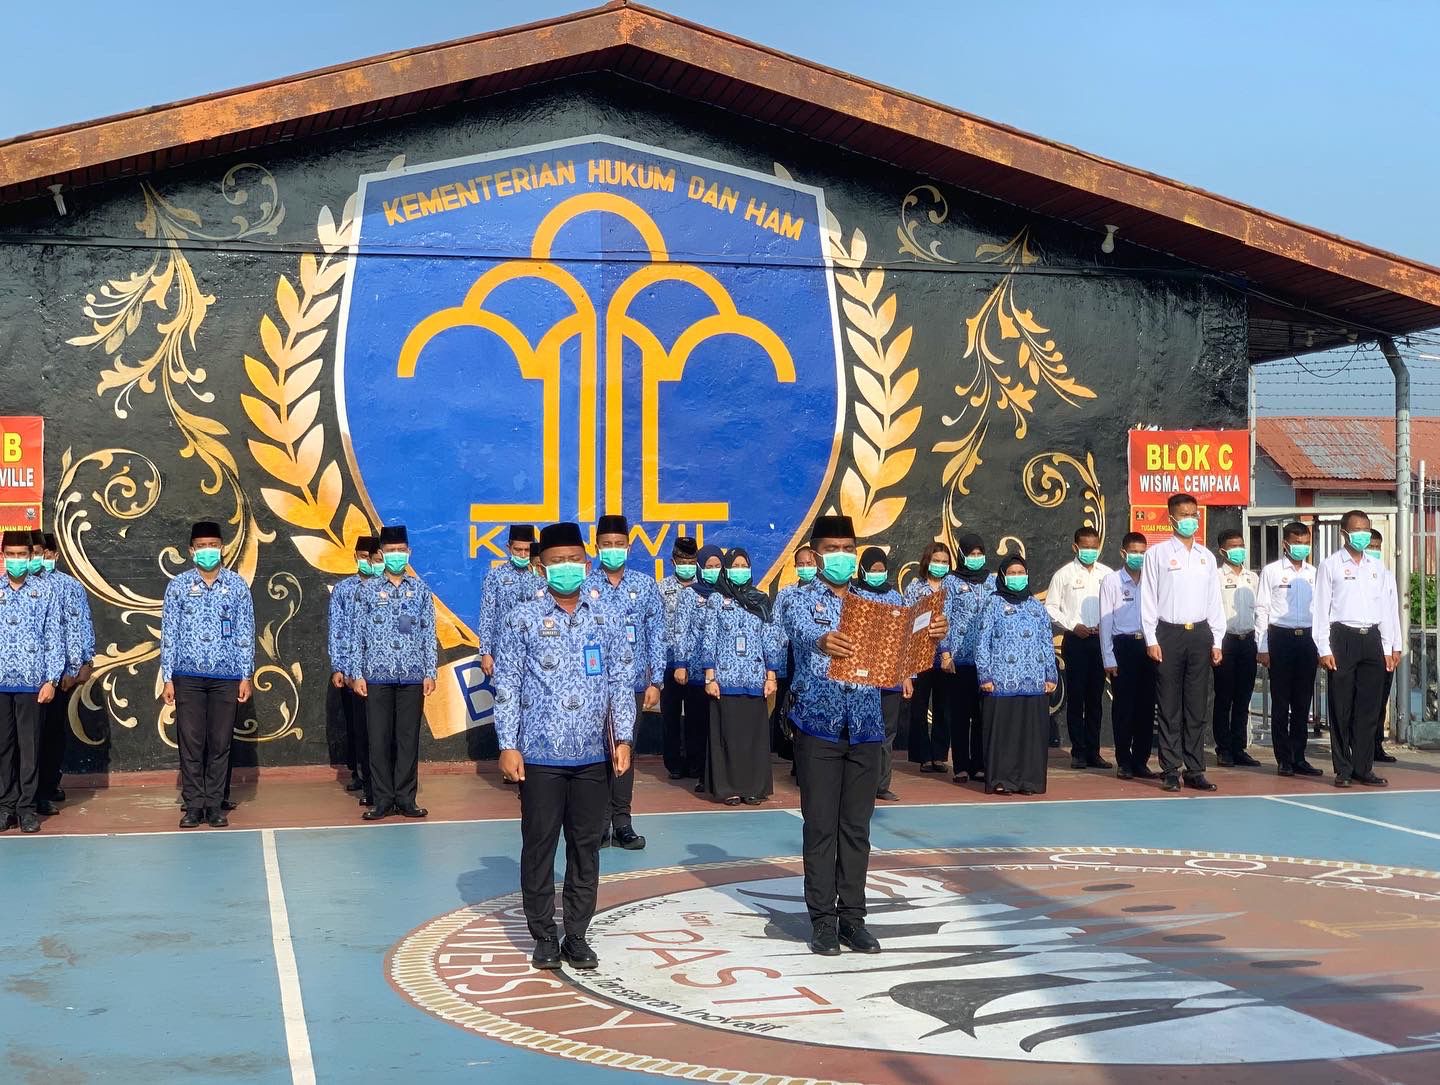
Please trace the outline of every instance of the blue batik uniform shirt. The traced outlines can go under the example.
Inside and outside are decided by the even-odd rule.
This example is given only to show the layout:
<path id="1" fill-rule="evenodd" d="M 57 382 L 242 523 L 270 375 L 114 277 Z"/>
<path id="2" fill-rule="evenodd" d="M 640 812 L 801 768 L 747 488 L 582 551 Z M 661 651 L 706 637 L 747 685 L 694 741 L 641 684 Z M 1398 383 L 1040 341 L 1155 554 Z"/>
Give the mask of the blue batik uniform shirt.
<path id="1" fill-rule="evenodd" d="M 950 618 L 951 626 L 949 635 L 942 644 L 942 649 L 951 653 L 953 662 L 958 666 L 974 666 L 982 616 L 986 605 L 995 592 L 996 586 L 995 574 L 991 573 L 982 583 L 974 584 L 956 577 L 956 589 L 953 595 L 954 605 Z"/>
<path id="2" fill-rule="evenodd" d="M 813 584 L 797 589 L 785 612 L 786 632 L 790 639 L 795 659 L 795 673 L 792 679 L 792 689 L 797 697 L 790 717 L 796 728 L 813 737 L 835 743 L 847 729 L 851 743 L 881 742 L 884 738 L 884 726 L 881 712 L 880 692 L 877 688 L 839 682 L 830 678 L 830 659 L 816 647 L 820 637 L 838 629 L 843 597 L 837 595 L 818 579 Z"/>
<path id="3" fill-rule="evenodd" d="M 621 614 L 623 634 L 633 653 L 633 692 L 641 692 L 651 684 L 660 685 L 663 681 L 666 668 L 667 648 L 664 607 L 654 578 L 628 569 L 623 572 L 619 585 L 613 584 L 604 569 L 591 572 L 584 581 L 581 591 L 583 597 L 600 602 Z"/>
<path id="4" fill-rule="evenodd" d="M 1032 596 L 1018 605 L 996 595 L 986 597 L 979 621 L 979 633 L 976 638 L 975 663 L 979 684 L 994 683 L 992 697 L 1045 695 L 1045 683 L 1058 683 L 1051 619 L 1043 604 Z"/>
<path id="5" fill-rule="evenodd" d="M 353 632 L 353 613 L 356 594 L 361 585 L 371 578 L 362 577 L 357 573 L 336 584 L 332 590 L 328 610 L 328 648 L 331 670 L 347 676 L 351 674 L 348 660 Z"/>
<path id="6" fill-rule="evenodd" d="M 695 581 L 686 582 L 671 574 L 660 580 L 657 589 L 664 607 L 666 631 L 667 668 L 687 667 L 693 637 L 689 628 L 695 620 L 702 601 L 691 586 Z"/>
<path id="7" fill-rule="evenodd" d="M 697 670 L 714 669 L 722 694 L 756 697 L 763 697 L 767 671 L 778 671 L 783 641 L 775 626 L 740 606 L 732 599 L 717 592 L 706 601 L 696 664 Z"/>
<path id="8" fill-rule="evenodd" d="M 790 645 L 785 623 L 786 608 L 799 590 L 807 586 L 797 581 L 778 590 L 772 612 L 773 620 L 781 639 L 781 648 L 780 665 L 776 672 L 780 678 L 788 678 L 790 673 Z"/>
<path id="9" fill-rule="evenodd" d="M 248 583 L 234 571 L 221 567 L 213 583 L 207 585 L 197 569 L 190 569 L 173 578 L 165 593 L 162 614 L 161 678 L 167 683 L 177 676 L 244 681 L 253 675 L 255 638 L 253 606 Z"/>
<path id="10" fill-rule="evenodd" d="M 62 599 L 52 583 L 35 576 L 28 576 L 17 589 L 12 587 L 8 577 L 0 575 L 0 693 L 38 693 L 45 684 L 58 682 L 66 668 L 66 647 L 62 634 Z"/>
<path id="11" fill-rule="evenodd" d="M 624 615 L 583 591 L 572 614 L 563 610 L 548 592 L 542 597 L 516 606 L 502 623 L 494 668 L 494 722 L 500 750 L 517 750 L 528 765 L 581 766 L 610 761 L 608 728 L 617 744 L 633 742 L 636 708 L 631 678 L 635 663 L 633 650 L 624 633 Z"/>
<path id="12" fill-rule="evenodd" d="M 519 569 L 508 558 L 504 564 L 492 567 L 483 579 L 480 611 L 477 625 L 478 655 L 494 656 L 501 623 L 514 607 L 521 603 L 535 598 L 545 584 L 530 568 Z"/>
<path id="13" fill-rule="evenodd" d="M 383 575 L 362 584 L 356 589 L 348 661 L 350 677 L 381 685 L 415 685 L 436 677 L 438 652 L 433 595 L 425 582 L 415 575 L 407 573 L 398 585 Z"/>
<path id="14" fill-rule="evenodd" d="M 86 590 L 76 578 L 58 570 L 52 570 L 41 574 L 31 574 L 31 580 L 37 576 L 57 593 L 60 602 L 62 633 L 66 659 L 65 677 L 76 677 L 83 666 L 93 660 L 95 653 L 95 634 Z"/>

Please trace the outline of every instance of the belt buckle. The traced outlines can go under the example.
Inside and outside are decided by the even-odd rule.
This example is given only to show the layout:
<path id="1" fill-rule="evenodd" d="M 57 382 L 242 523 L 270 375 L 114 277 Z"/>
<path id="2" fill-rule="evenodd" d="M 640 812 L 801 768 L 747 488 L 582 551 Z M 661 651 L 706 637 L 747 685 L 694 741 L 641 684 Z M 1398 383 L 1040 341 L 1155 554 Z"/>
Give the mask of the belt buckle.
<path id="1" fill-rule="evenodd" d="M 1293 635 L 1298 636 L 1304 635 L 1304 630 L 1300 628 L 1293 629 Z"/>
<path id="2" fill-rule="evenodd" d="M 1183 628 L 1187 631 L 1192 631 L 1195 627 L 1195 623 L 1191 622 L 1183 623 Z"/>

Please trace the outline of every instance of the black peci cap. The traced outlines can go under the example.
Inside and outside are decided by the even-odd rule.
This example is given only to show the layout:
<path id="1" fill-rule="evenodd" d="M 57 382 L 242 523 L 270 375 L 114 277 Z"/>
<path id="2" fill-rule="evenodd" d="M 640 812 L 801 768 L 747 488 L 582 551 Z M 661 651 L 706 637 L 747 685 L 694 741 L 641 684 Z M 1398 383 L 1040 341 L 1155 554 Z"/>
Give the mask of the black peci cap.
<path id="1" fill-rule="evenodd" d="M 223 534 L 218 523 L 210 521 L 194 522 L 191 530 L 190 539 L 191 543 L 200 538 L 214 538 L 223 539 Z"/>
<path id="2" fill-rule="evenodd" d="M 566 546 L 585 546 L 578 524 L 571 522 L 563 522 L 547 526 L 542 529 L 539 536 L 538 550 L 542 553 L 551 548 Z"/>
<path id="3" fill-rule="evenodd" d="M 628 522 L 623 515 L 603 515 L 596 524 L 596 536 L 604 534 L 623 534 L 628 536 L 629 530 Z"/>
<path id="4" fill-rule="evenodd" d="M 0 547 L 6 548 L 15 547 L 31 547 L 31 533 L 27 530 L 8 530 L 3 533 L 3 539 L 0 539 Z"/>
<path id="5" fill-rule="evenodd" d="M 518 524 L 510 526 L 508 539 L 510 543 L 522 542 L 531 543 L 535 542 L 536 535 L 534 526 L 527 524 Z"/>
<path id="6" fill-rule="evenodd" d="M 698 544 L 695 538 L 684 536 L 678 536 L 675 541 L 672 552 L 673 557 L 684 557 L 693 558 L 698 555 Z"/>
<path id="7" fill-rule="evenodd" d="M 840 515 L 822 515 L 815 520 L 810 536 L 812 540 L 823 538 L 846 539 L 855 539 L 855 532 L 851 517 Z"/>
<path id="8" fill-rule="evenodd" d="M 372 553 L 380 549 L 380 543 L 378 537 L 371 535 L 357 537 L 354 548 L 354 552 L 362 552 L 368 554 Z"/>
<path id="9" fill-rule="evenodd" d="M 378 540 L 380 546 L 393 545 L 409 545 L 408 538 L 408 531 L 402 524 L 382 527 Z"/>

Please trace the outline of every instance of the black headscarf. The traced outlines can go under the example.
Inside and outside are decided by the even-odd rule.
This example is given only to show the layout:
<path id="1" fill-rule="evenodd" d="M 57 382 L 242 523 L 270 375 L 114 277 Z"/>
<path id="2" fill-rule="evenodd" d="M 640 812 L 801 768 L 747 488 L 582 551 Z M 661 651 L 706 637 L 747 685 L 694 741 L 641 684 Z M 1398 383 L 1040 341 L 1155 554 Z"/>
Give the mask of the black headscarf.
<path id="1" fill-rule="evenodd" d="M 888 579 L 888 558 L 884 551 L 877 547 L 872 546 L 865 549 L 861 554 L 856 581 L 856 588 L 875 594 L 884 594 L 890 590 L 890 585 Z M 879 587 L 872 587 L 865 578 L 871 567 L 876 561 L 885 563 L 887 574 L 887 581 Z"/>
<path id="2" fill-rule="evenodd" d="M 733 584 L 723 572 L 717 589 L 738 605 L 766 622 L 771 621 L 771 603 L 769 597 L 755 586 L 753 579 L 753 565 L 752 570 L 752 580 L 745 585 Z M 744 558 L 748 566 L 750 562 L 748 552 L 743 548 L 736 547 L 728 551 L 724 558 L 724 569 L 728 572 L 739 558 Z"/>
<path id="3" fill-rule="evenodd" d="M 1023 603 L 1032 597 L 1029 586 L 1019 591 L 1012 590 L 1005 585 L 1004 571 L 1018 564 L 1028 575 L 1028 565 L 1025 558 L 1018 554 L 1011 554 L 1000 559 L 997 566 L 996 594 L 1010 603 L 1018 605 Z"/>
<path id="4" fill-rule="evenodd" d="M 990 573 L 984 566 L 977 570 L 970 570 L 964 563 L 964 559 L 972 550 L 979 549 L 984 551 L 983 540 L 976 534 L 967 534 L 959 537 L 957 541 L 957 552 L 954 556 L 953 573 L 962 580 L 972 584 L 984 583 Z"/>
<path id="5" fill-rule="evenodd" d="M 697 572 L 695 580 L 687 586 L 699 594 L 702 599 L 706 599 L 719 588 L 715 585 L 711 585 L 704 580 L 702 574 L 708 561 L 711 557 L 723 559 L 723 554 L 719 546 L 707 545 L 700 549 L 696 556 Z M 724 581 L 723 572 L 720 583 Z"/>

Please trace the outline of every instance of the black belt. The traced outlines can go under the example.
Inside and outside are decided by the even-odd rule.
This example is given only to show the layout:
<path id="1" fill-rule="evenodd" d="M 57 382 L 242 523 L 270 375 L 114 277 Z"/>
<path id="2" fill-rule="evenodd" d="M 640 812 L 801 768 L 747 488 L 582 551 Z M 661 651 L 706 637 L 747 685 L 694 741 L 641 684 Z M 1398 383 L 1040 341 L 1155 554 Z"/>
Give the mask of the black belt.
<path id="1" fill-rule="evenodd" d="M 1143 632 L 1136 632 L 1132 633 L 1119 633 L 1113 634 L 1114 639 L 1124 639 L 1143 640 L 1144 638 Z"/>
<path id="2" fill-rule="evenodd" d="M 1157 622 L 1158 626 L 1174 629 L 1178 629 L 1188 631 L 1192 631 L 1207 624 L 1205 621 L 1181 623 L 1162 621 Z"/>
<path id="3" fill-rule="evenodd" d="M 1360 635 L 1367 635 L 1379 628 L 1378 624 L 1373 624 L 1361 626 L 1357 626 L 1342 622 L 1332 622 L 1332 629 L 1337 626 Z"/>
<path id="4" fill-rule="evenodd" d="M 1224 637 L 1244 640 L 1252 639 L 1255 635 L 1254 630 L 1245 632 L 1227 632 Z"/>
<path id="5" fill-rule="evenodd" d="M 1271 626 L 1271 632 L 1282 631 L 1297 636 L 1309 636 L 1311 633 L 1311 627 L 1295 627 Z"/>

